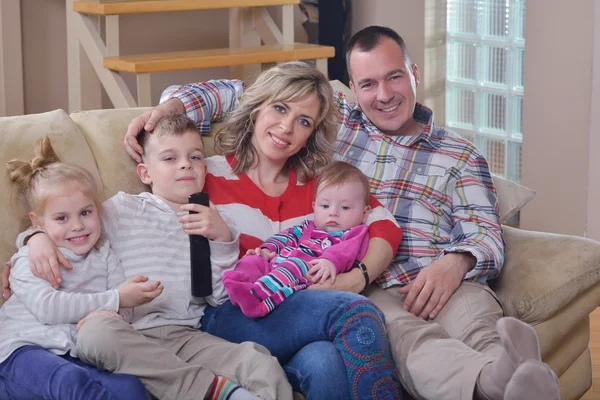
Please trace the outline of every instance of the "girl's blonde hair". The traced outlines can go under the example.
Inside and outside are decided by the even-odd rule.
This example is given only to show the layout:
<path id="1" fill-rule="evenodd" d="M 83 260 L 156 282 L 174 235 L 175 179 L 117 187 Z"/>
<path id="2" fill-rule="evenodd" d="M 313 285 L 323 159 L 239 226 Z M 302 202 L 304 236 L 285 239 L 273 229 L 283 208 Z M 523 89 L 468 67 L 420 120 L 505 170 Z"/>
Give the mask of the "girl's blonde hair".
<path id="1" fill-rule="evenodd" d="M 230 116 L 223 129 L 218 132 L 215 137 L 215 148 L 219 154 L 234 155 L 237 161 L 233 171 L 237 174 L 247 171 L 257 160 L 257 155 L 251 141 L 254 129 L 254 123 L 258 110 L 267 105 L 277 102 L 285 102 L 296 101 L 310 95 L 315 95 L 319 103 L 319 111 L 315 124 L 315 130 L 308 140 L 305 146 L 299 152 L 288 159 L 285 167 L 293 169 L 297 172 L 299 179 L 306 180 L 314 177 L 315 173 L 331 161 L 332 153 L 331 144 L 336 136 L 336 129 L 335 108 L 333 102 L 333 90 L 328 80 L 321 72 L 305 63 L 296 61 L 279 64 L 261 73 L 256 80 L 245 92 L 241 98 L 239 106 Z"/>
<path id="2" fill-rule="evenodd" d="M 35 149 L 35 156 L 31 161 L 17 160 L 11 160 L 6 164 L 10 180 L 20 191 L 24 198 L 29 210 L 42 215 L 47 202 L 51 195 L 56 193 L 56 189 L 63 185 L 68 184 L 72 185 L 93 200 L 100 213 L 101 207 L 100 192 L 96 181 L 88 171 L 78 166 L 60 162 L 51 145 L 49 137 L 36 140 Z"/>

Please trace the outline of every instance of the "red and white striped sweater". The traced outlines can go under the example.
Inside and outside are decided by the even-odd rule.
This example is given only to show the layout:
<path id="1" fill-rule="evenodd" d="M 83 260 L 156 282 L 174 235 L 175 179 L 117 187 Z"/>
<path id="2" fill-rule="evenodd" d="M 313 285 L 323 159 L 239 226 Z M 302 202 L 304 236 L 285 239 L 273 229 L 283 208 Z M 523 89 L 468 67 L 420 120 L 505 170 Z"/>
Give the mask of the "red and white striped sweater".
<path id="1" fill-rule="evenodd" d="M 234 224 L 241 233 L 240 240 L 240 256 L 245 255 L 248 249 L 253 249 L 260 246 L 264 240 L 281 231 L 286 230 L 295 225 L 301 224 L 304 219 L 313 220 L 313 204 L 317 178 L 304 183 L 297 181 L 295 171 L 290 171 L 288 187 L 280 197 L 271 197 L 261 191 L 244 172 L 238 175 L 233 174 L 232 167 L 236 162 L 233 156 L 213 156 L 206 159 L 208 170 L 204 190 L 210 194 L 210 200 L 217 208 L 223 217 Z M 372 210 L 367 221 L 369 238 L 379 237 L 387 241 L 396 252 L 402 237 L 402 233 L 393 216 L 378 200 L 371 196 L 371 204 Z"/>

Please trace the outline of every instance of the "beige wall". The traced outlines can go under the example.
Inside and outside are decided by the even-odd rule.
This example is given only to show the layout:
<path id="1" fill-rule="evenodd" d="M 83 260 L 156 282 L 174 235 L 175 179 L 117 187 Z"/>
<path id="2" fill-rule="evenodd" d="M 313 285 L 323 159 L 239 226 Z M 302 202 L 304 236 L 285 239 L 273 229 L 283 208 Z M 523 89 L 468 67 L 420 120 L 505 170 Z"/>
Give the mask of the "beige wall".
<path id="1" fill-rule="evenodd" d="M 593 57 L 592 80 L 591 118 L 590 129 L 589 160 L 589 166 L 587 208 L 586 236 L 600 241 L 600 131 L 600 91 L 600 3 L 594 0 L 593 9 Z"/>
<path id="2" fill-rule="evenodd" d="M 67 75 L 66 12 L 66 0 L 21 0 L 22 13 L 25 113 L 39 113 L 59 108 L 68 109 Z M 131 54 L 228 47 L 228 10 L 208 10 L 200 11 L 129 15 L 120 17 L 121 38 L 120 42 L 121 54 Z M 228 77 L 228 68 L 217 68 L 167 73 L 152 74 L 152 97 L 154 103 L 158 102 L 160 94 L 165 87 L 172 84 L 180 84 L 209 79 Z M 306 42 L 306 35 L 298 22 L 296 31 L 296 41 Z M 135 76 L 127 74 L 124 79 L 135 96 Z M 113 106 L 105 95 L 103 104 L 106 109 Z M 297 8 L 295 14 L 297 22 L 302 18 Z"/>
<path id="3" fill-rule="evenodd" d="M 537 190 L 537 197 L 521 212 L 521 224 L 522 228 L 578 235 L 585 235 L 588 215 L 587 205 L 590 152 L 597 158 L 599 147 L 590 148 L 591 143 L 597 143 L 598 129 L 594 132 L 590 131 L 592 77 L 594 46 L 593 33 L 600 25 L 594 21 L 593 0 L 580 0 L 572 3 L 561 0 L 528 1 L 526 21 L 526 43 L 524 81 L 525 85 L 524 102 L 523 183 Z"/>
<path id="4" fill-rule="evenodd" d="M 23 83 L 23 65 L 22 48 L 21 21 L 20 17 L 21 13 L 19 0 L 5 0 L 0 2 L 0 115 L 20 115 L 24 113 Z"/>

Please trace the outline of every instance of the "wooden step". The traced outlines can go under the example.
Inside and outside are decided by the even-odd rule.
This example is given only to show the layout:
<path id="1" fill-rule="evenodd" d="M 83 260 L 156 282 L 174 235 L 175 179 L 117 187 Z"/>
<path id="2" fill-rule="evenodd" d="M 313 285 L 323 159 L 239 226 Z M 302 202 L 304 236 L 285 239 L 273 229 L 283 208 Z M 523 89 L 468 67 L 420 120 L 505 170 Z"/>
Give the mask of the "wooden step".
<path id="1" fill-rule="evenodd" d="M 335 53 L 334 47 L 300 43 L 285 45 L 273 45 L 243 48 L 212 49 L 192 51 L 163 53 L 115 57 L 104 57 L 104 67 L 115 71 L 128 72 L 138 74 L 171 71 L 253 64 L 284 62 L 284 61 L 322 59 L 334 57 Z"/>
<path id="2" fill-rule="evenodd" d="M 80 13 L 99 15 L 109 15 L 165 12 L 195 10 L 221 9 L 245 7 L 274 6 L 299 4 L 301 0 L 132 0 L 128 1 L 124 0 L 99 0 L 93 1 L 77 0 L 73 2 L 73 10 Z"/>

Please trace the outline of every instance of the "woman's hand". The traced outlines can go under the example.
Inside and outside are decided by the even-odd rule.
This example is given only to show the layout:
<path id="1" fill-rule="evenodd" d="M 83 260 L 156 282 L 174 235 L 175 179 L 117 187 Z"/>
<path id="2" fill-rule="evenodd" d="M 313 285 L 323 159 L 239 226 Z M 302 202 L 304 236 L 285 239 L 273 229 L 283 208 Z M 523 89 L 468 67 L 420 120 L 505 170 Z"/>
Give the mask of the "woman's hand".
<path id="1" fill-rule="evenodd" d="M 179 222 L 181 223 L 184 230 L 188 235 L 201 235 L 213 241 L 224 242 L 229 242 L 232 240 L 231 233 L 229 228 L 212 203 L 209 207 L 192 203 L 181 206 L 181 211 L 192 211 L 197 213 L 179 217 Z"/>
<path id="2" fill-rule="evenodd" d="M 307 272 L 311 275 L 311 279 L 313 283 L 322 282 L 326 282 L 329 277 L 331 282 L 334 285 L 337 272 L 334 264 L 330 261 L 326 259 L 316 259 L 309 262 L 313 267 Z"/>
<path id="3" fill-rule="evenodd" d="M 73 268 L 69 262 L 58 249 L 54 243 L 50 239 L 47 234 L 41 232 L 37 233 L 28 240 L 27 245 L 29 252 L 29 258 L 30 268 L 35 277 L 48 281 L 57 290 L 62 279 L 60 269 L 61 266 L 68 270 Z"/>
<path id="4" fill-rule="evenodd" d="M 353 268 L 348 272 L 336 275 L 336 279 L 335 284 L 330 281 L 321 281 L 313 284 L 308 287 L 309 290 L 331 290 L 346 291 L 356 293 L 360 293 L 364 290 L 365 281 L 361 271 L 357 268 Z M 314 278 L 309 274 L 304 277 L 314 282 Z"/>
<path id="5" fill-rule="evenodd" d="M 148 282 L 148 278 L 144 276 L 138 275 L 127 280 L 118 287 L 119 297 L 119 308 L 133 308 L 148 303 L 161 294 L 164 288 L 160 281 Z"/>
<path id="6" fill-rule="evenodd" d="M 153 131 L 156 124 L 160 119 L 167 115 L 174 114 L 181 114 L 185 113 L 185 106 L 178 98 L 171 98 L 165 102 L 156 106 L 151 110 L 145 112 L 132 120 L 128 126 L 124 141 L 124 146 L 129 155 L 138 163 L 142 162 L 141 154 L 143 154 L 143 148 L 137 143 L 137 136 L 143 129 L 149 132 Z"/>

